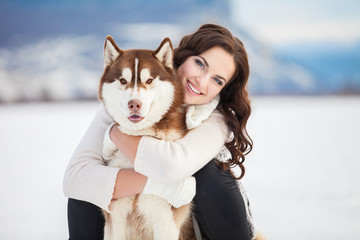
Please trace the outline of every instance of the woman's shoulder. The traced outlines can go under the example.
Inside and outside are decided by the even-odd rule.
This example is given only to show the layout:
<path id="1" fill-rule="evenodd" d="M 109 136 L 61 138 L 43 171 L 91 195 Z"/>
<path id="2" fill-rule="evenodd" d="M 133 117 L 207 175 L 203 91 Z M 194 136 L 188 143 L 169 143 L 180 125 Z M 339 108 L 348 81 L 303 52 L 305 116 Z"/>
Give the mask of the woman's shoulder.
<path id="1" fill-rule="evenodd" d="M 192 129 L 199 126 L 202 122 L 208 119 L 213 113 L 218 105 L 219 101 L 219 96 L 218 96 L 208 103 L 199 105 L 192 105 L 188 106 L 187 111 L 186 118 L 186 122 L 188 129 Z"/>
<path id="2" fill-rule="evenodd" d="M 98 108 L 94 118 L 94 121 L 98 121 L 103 123 L 107 125 L 112 124 L 114 122 L 113 120 L 106 110 L 103 104 L 101 103 Z"/>

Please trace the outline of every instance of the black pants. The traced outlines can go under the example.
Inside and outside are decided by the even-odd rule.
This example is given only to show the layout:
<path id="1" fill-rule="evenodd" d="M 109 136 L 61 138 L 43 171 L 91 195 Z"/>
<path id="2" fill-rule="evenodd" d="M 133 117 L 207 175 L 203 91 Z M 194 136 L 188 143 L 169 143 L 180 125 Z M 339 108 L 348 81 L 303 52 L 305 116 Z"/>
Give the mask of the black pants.
<path id="1" fill-rule="evenodd" d="M 250 234 L 246 215 L 246 211 L 243 199 L 235 181 L 229 172 L 225 172 L 216 165 L 215 161 L 211 161 L 203 168 L 194 175 L 197 183 L 196 195 L 194 199 L 194 213 L 201 229 L 203 236 L 210 240 L 229 240 L 233 239 L 242 240 L 250 240 Z M 68 224 L 70 240 L 99 240 L 103 238 L 104 219 L 100 209 L 96 206 L 90 203 L 73 199 L 69 199 L 68 204 Z"/>

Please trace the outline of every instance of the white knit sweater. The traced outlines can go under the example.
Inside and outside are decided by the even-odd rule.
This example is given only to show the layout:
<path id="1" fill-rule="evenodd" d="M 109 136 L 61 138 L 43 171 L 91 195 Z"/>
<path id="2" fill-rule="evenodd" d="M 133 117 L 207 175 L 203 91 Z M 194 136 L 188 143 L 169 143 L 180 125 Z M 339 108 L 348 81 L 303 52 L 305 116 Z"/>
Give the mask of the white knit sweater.
<path id="1" fill-rule="evenodd" d="M 230 134 L 229 130 L 225 123 L 223 115 L 216 111 L 212 111 L 216 105 L 209 111 L 199 107 L 193 111 L 193 125 L 198 127 L 193 129 L 182 139 L 175 141 L 166 141 L 160 140 L 150 137 L 143 136 L 140 141 L 137 151 L 134 168 L 138 172 L 144 175 L 162 182 L 178 181 L 192 175 L 204 166 L 219 153 Z M 113 194 L 116 177 L 119 170 L 120 169 L 106 166 L 102 158 L 102 151 L 104 136 L 107 128 L 112 124 L 112 120 L 105 110 L 102 104 L 101 105 L 87 131 L 77 147 L 67 167 L 64 178 L 63 185 L 64 195 L 69 198 L 73 198 L 93 203 L 103 209 L 107 210 Z M 202 110 L 207 113 L 199 114 Z M 207 119 L 202 122 L 204 115 Z"/>
<path id="2" fill-rule="evenodd" d="M 156 180 L 164 182 L 178 181 L 192 175 L 204 166 L 215 157 L 220 161 L 224 161 L 231 158 L 231 154 L 223 145 L 234 137 L 229 130 L 225 123 L 223 115 L 216 110 L 214 111 L 218 103 L 218 98 L 216 98 L 208 104 L 189 106 L 186 119 L 187 125 L 191 131 L 182 139 L 175 141 L 165 141 L 145 136 L 141 138 L 137 151 L 134 167 L 136 171 Z M 109 126 L 113 125 L 113 121 L 106 111 L 103 105 L 101 105 L 87 131 L 77 147 L 68 165 L 64 176 L 63 185 L 64 193 L 66 197 L 86 201 L 94 204 L 105 210 L 109 211 L 108 207 L 112 198 L 116 179 L 119 168 L 110 167 L 105 165 L 102 157 L 103 141 L 111 141 L 106 132 Z M 248 200 L 244 189 L 238 180 L 238 185 L 244 200 L 246 209 L 249 226 L 252 238 L 256 236 Z"/>

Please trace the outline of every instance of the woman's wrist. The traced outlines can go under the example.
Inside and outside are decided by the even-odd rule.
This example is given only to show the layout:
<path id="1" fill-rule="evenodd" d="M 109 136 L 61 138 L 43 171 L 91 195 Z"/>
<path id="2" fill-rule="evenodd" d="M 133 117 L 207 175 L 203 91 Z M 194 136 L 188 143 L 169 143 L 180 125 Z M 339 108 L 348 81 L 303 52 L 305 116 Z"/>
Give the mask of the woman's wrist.
<path id="1" fill-rule="evenodd" d="M 137 150 L 141 137 L 139 136 L 133 136 L 122 133 L 116 125 L 114 125 L 111 129 L 109 135 L 110 133 L 110 138 L 111 140 L 120 151 L 130 160 L 134 163 L 136 156 Z"/>
<path id="2" fill-rule="evenodd" d="M 191 202 L 195 195 L 196 191 L 196 181 L 194 177 L 189 177 L 185 179 L 177 182 L 163 183 L 153 179 L 148 178 L 145 186 L 143 190 L 143 194 L 152 194 L 165 199 L 168 203 L 176 208 L 178 208 Z"/>
<path id="3" fill-rule="evenodd" d="M 138 194 L 143 192 L 143 190 L 146 184 L 148 178 L 145 176 L 141 174 L 136 172 L 132 169 L 120 169 L 118 172 L 115 184 L 113 195 L 113 200 Z"/>

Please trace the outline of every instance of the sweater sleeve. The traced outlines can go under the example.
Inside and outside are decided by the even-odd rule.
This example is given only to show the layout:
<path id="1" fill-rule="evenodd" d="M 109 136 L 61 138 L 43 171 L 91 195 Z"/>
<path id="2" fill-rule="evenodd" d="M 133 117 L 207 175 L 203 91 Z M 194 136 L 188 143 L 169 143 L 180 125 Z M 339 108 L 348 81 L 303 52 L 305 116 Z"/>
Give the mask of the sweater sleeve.
<path id="1" fill-rule="evenodd" d="M 144 136 L 141 139 L 138 148 L 134 166 L 135 170 L 151 178 L 164 182 L 178 181 L 192 175 L 208 163 L 213 158 L 217 155 L 230 135 L 230 131 L 225 122 L 223 115 L 217 111 L 214 111 L 207 120 L 206 120 L 198 127 L 188 132 L 184 138 L 174 141 L 166 141 Z"/>
<path id="2" fill-rule="evenodd" d="M 102 148 L 105 132 L 109 125 L 112 124 L 112 120 L 106 112 L 102 104 L 101 105 L 90 125 L 84 136 L 76 148 L 66 169 L 63 181 L 63 190 L 66 197 L 90 202 L 107 211 L 112 198 L 116 179 L 119 169 L 117 168 L 106 166 L 102 158 Z"/>

